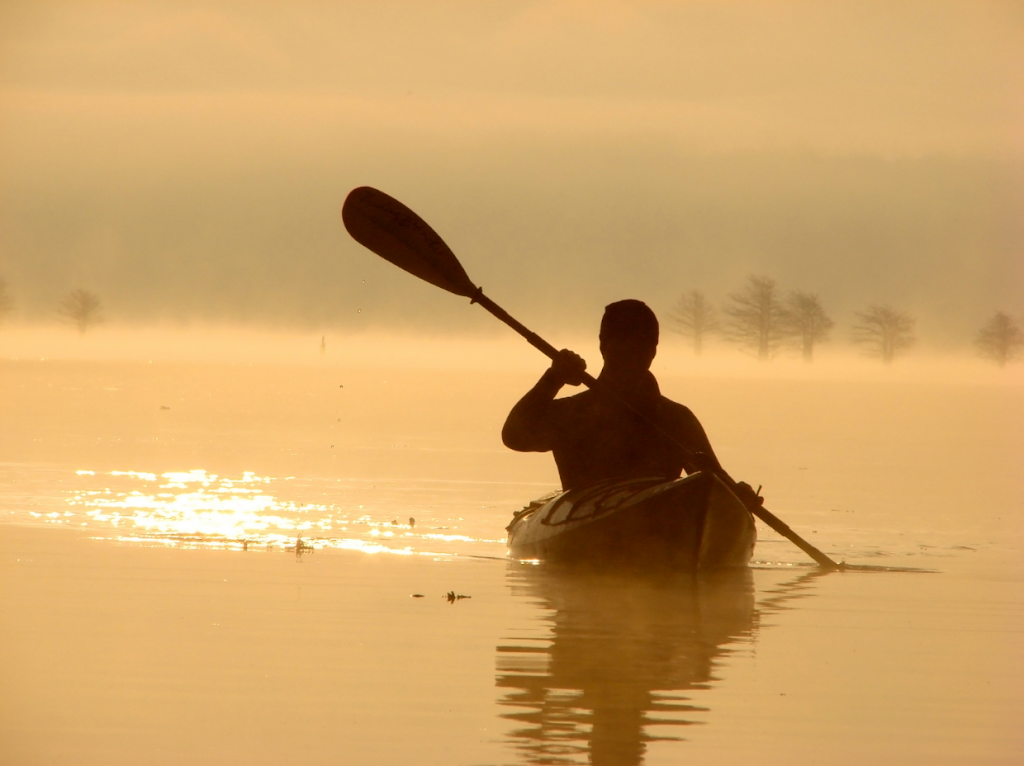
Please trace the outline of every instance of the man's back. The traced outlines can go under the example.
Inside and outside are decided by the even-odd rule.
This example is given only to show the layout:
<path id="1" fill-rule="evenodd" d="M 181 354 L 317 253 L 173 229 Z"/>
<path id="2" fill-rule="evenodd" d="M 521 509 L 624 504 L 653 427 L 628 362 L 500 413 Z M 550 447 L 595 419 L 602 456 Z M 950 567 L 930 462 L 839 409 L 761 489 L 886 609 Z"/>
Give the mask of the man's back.
<path id="1" fill-rule="evenodd" d="M 570 489 L 613 478 L 663 477 L 669 479 L 679 477 L 684 469 L 695 470 L 686 454 L 700 452 L 712 455 L 711 448 L 701 425 L 689 409 L 662 396 L 653 375 L 649 373 L 627 389 L 606 382 L 601 391 L 587 391 L 567 398 L 533 402 L 530 407 L 519 407 L 510 414 L 503 431 L 503 440 L 508 447 L 521 451 L 553 451 L 563 488 Z"/>

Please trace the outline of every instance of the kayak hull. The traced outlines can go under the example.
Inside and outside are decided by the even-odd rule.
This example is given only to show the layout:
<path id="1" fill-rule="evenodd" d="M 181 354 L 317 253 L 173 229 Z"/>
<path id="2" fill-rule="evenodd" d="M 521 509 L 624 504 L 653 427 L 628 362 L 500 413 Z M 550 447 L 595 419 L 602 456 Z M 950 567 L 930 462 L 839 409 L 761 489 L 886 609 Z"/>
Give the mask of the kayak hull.
<path id="1" fill-rule="evenodd" d="M 653 478 L 608 481 L 542 498 L 518 512 L 508 528 L 508 548 L 512 559 L 586 563 L 602 566 L 644 566 L 691 570 L 748 565 L 757 537 L 752 515 L 721 479 L 711 473 L 702 472 L 670 481 Z"/>

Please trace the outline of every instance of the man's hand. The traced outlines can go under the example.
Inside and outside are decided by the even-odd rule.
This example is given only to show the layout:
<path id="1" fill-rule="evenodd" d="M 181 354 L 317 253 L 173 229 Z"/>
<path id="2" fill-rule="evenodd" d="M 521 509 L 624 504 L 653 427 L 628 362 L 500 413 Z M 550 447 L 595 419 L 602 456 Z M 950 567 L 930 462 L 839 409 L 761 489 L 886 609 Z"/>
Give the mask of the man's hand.
<path id="1" fill-rule="evenodd" d="M 733 491 L 745 505 L 752 505 L 763 506 L 764 502 L 764 498 L 759 495 L 760 488 L 757 492 L 746 482 L 739 481 L 736 485 Z"/>
<path id="2" fill-rule="evenodd" d="M 577 386 L 583 383 L 583 375 L 586 369 L 586 362 L 578 355 L 567 349 L 561 349 L 553 360 L 548 374 L 560 385 L 567 385 Z"/>

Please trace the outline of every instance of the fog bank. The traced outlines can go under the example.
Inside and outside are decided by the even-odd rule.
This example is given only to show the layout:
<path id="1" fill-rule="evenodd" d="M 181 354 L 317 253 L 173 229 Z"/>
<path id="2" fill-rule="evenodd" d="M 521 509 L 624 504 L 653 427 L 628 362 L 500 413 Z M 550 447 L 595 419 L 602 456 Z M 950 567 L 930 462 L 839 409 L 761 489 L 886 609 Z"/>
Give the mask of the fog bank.
<path id="1" fill-rule="evenodd" d="M 373 257 L 346 236 L 338 211 L 349 189 L 366 184 L 381 188 L 415 209 L 449 242 L 475 281 L 512 313 L 570 331 L 585 332 L 605 302 L 639 297 L 664 314 L 684 290 L 700 288 L 719 304 L 752 273 L 774 277 L 782 290 L 814 291 L 840 325 L 869 303 L 890 303 L 920 318 L 921 333 L 935 346 L 964 347 L 992 311 L 1024 312 L 1022 107 L 1024 24 L 1014 3 L 711 5 L 684 3 L 415 4 L 51 3 L 12 3 L 0 9 L 0 275 L 6 279 L 19 321 L 47 322 L 62 294 L 81 286 L 99 294 L 110 317 L 124 323 L 213 321 L 302 330 L 471 330 L 462 306 Z"/>

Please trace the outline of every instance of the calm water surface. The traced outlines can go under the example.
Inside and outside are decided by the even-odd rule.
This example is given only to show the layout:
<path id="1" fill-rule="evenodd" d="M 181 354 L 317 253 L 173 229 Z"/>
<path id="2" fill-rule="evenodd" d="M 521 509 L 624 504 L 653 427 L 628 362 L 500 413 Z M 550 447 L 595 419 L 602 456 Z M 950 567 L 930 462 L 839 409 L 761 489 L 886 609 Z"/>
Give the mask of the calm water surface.
<path id="1" fill-rule="evenodd" d="M 1022 388 L 997 377 L 938 383 L 923 376 L 869 380 L 661 376 L 664 391 L 694 408 L 733 475 L 764 486 L 769 506 L 826 552 L 875 571 L 821 575 L 795 548 L 763 528 L 750 571 L 654 577 L 590 574 L 507 562 L 503 530 L 513 511 L 555 486 L 549 457 L 507 453 L 496 437 L 505 412 L 530 378 L 300 367 L 64 362 L 3 362 L 0 380 L 0 641 L 0 760 L 6 763 L 589 763 L 1016 763 L 1024 745 L 1016 724 L 1024 710 L 1022 490 L 1012 479 L 1024 453 Z"/>

